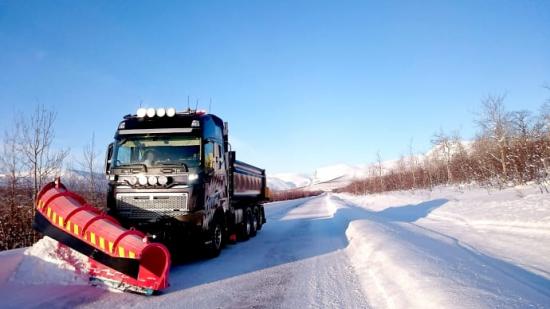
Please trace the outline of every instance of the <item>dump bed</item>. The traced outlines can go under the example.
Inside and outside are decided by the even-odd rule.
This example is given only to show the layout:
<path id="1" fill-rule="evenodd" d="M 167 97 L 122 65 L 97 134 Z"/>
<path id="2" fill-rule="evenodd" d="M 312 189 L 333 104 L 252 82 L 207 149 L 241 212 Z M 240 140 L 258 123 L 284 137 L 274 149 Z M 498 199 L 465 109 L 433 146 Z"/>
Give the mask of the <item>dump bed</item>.
<path id="1" fill-rule="evenodd" d="M 262 201 L 266 199 L 266 177 L 265 170 L 259 168 L 235 159 L 235 152 L 229 152 L 230 176 L 230 191 L 233 200 L 237 202 L 241 200 L 255 200 Z"/>

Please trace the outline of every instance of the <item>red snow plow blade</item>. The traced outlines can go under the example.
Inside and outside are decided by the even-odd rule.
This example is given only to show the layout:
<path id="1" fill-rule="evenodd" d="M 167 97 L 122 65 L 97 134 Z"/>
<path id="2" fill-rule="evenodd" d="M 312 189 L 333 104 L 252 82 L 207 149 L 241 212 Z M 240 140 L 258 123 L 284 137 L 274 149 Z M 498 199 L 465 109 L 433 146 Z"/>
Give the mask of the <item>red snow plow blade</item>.
<path id="1" fill-rule="evenodd" d="M 45 185 L 37 196 L 36 205 L 36 213 L 33 224 L 34 229 L 85 255 L 90 258 L 90 282 L 95 283 L 100 282 L 119 289 L 132 291 L 150 295 L 154 292 L 162 290 L 168 286 L 168 274 L 170 266 L 170 255 L 166 247 L 158 243 L 149 243 L 146 236 L 137 230 L 129 230 L 122 227 L 114 218 L 103 213 L 85 202 L 83 198 L 67 189 L 58 179 L 56 181 Z"/>

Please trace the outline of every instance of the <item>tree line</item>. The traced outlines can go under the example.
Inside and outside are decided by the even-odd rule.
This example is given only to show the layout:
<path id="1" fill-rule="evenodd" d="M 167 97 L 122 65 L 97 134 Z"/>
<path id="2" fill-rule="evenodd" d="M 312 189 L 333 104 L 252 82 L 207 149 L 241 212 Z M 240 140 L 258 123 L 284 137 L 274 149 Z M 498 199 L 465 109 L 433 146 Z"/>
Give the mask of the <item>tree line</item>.
<path id="1" fill-rule="evenodd" d="M 274 191 L 270 193 L 270 197 L 269 200 L 274 202 L 276 201 L 280 201 L 289 200 L 307 197 L 315 196 L 319 195 L 323 193 L 322 191 L 313 191 L 301 189 L 287 189 L 289 190 L 284 190 Z"/>
<path id="2" fill-rule="evenodd" d="M 458 132 L 448 133 L 441 130 L 434 134 L 432 141 L 433 149 L 428 153 L 421 156 L 414 155 L 411 142 L 408 155 L 400 158 L 394 166 L 386 168 L 379 153 L 377 153 L 377 161 L 370 168 L 368 177 L 354 181 L 340 191 L 356 194 L 366 194 L 397 190 L 431 189 L 435 186 L 443 185 L 475 184 L 480 186 L 501 188 L 530 183 L 536 183 L 542 192 L 549 192 L 548 185 L 550 170 L 550 100 L 544 103 L 536 113 L 527 110 L 509 111 L 505 108 L 505 95 L 499 96 L 489 96 L 481 101 L 481 111 L 477 114 L 474 122 L 478 130 L 473 140 L 465 142 Z"/>

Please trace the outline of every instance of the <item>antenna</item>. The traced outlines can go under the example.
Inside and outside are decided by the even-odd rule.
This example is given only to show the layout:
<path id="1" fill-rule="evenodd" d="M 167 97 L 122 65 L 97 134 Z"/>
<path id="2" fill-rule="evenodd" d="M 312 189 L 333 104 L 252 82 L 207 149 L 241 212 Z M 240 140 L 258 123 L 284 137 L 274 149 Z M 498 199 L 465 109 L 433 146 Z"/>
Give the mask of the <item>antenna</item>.
<path id="1" fill-rule="evenodd" d="M 199 101 L 198 97 L 196 100 L 195 112 L 196 112 L 198 107 Z"/>
<path id="2" fill-rule="evenodd" d="M 209 108 L 208 109 L 208 113 L 212 113 L 211 107 L 212 103 L 212 99 L 210 96 Z"/>
<path id="3" fill-rule="evenodd" d="M 188 94 L 187 99 L 187 107 L 188 107 L 187 109 L 189 112 L 190 108 L 190 98 Z"/>

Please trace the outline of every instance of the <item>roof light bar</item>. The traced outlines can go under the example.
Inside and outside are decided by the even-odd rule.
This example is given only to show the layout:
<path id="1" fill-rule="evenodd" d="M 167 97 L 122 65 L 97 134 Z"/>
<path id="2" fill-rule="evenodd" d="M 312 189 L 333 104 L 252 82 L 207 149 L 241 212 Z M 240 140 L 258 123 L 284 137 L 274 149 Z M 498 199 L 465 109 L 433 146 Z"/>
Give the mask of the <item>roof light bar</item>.
<path id="1" fill-rule="evenodd" d="M 166 111 L 166 115 L 167 117 L 171 117 L 175 116 L 176 112 L 175 108 L 168 108 Z"/>
<path id="2" fill-rule="evenodd" d="M 157 116 L 160 117 L 164 117 L 166 114 L 166 110 L 163 108 L 157 108 L 156 113 Z"/>
<path id="3" fill-rule="evenodd" d="M 147 110 L 144 108 L 139 108 L 137 111 L 137 117 L 142 118 L 146 116 Z"/>
<path id="4" fill-rule="evenodd" d="M 172 107 L 168 108 L 140 108 L 138 109 L 136 114 L 138 118 L 142 118 L 147 117 L 152 118 L 156 116 L 157 117 L 163 117 L 165 116 L 170 117 L 174 117 L 176 114 L 176 109 Z"/>

